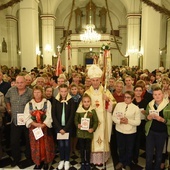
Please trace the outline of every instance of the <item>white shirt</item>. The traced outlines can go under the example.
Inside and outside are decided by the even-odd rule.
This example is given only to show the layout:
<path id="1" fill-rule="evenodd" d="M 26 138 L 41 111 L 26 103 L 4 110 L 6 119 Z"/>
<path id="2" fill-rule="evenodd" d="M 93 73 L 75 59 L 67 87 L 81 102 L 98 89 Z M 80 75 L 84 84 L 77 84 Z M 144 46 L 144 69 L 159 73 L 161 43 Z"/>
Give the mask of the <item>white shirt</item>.
<path id="1" fill-rule="evenodd" d="M 128 106 L 125 102 L 121 102 L 117 104 L 115 108 L 113 113 L 112 120 L 115 122 L 116 126 L 116 130 L 121 133 L 126 134 L 131 134 L 136 133 L 136 128 L 139 124 L 140 126 L 141 121 L 140 114 L 140 110 L 137 106 L 132 103 L 128 104 Z M 118 112 L 122 113 L 123 117 L 126 117 L 128 120 L 128 124 L 120 124 L 120 119 L 118 118 L 116 113 L 118 113 Z"/>

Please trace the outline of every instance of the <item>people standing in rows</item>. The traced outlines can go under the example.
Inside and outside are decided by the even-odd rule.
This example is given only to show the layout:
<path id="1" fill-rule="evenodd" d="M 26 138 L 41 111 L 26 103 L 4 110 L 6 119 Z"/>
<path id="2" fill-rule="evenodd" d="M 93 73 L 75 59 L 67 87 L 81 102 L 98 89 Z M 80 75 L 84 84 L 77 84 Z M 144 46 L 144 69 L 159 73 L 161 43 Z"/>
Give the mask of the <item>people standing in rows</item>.
<path id="1" fill-rule="evenodd" d="M 59 92 L 52 104 L 52 115 L 54 127 L 56 130 L 58 138 L 57 137 L 58 142 L 58 146 L 60 155 L 60 161 L 58 167 L 59 170 L 63 169 L 68 170 L 70 166 L 69 160 L 70 158 L 70 139 L 72 131 L 72 129 L 74 121 L 75 108 L 75 104 L 73 99 L 69 93 L 69 90 L 67 85 L 65 84 L 63 84 L 59 86 Z M 62 135 L 66 135 L 66 138 L 62 139 L 58 137 L 60 136 L 64 136 Z"/>
<path id="2" fill-rule="evenodd" d="M 77 136 L 79 139 L 80 150 L 81 158 L 81 170 L 90 170 L 90 160 L 91 148 L 91 144 L 93 136 L 93 132 L 97 129 L 98 125 L 98 118 L 95 109 L 92 109 L 91 104 L 91 99 L 89 95 L 85 94 L 84 94 L 82 98 L 82 102 L 77 109 L 74 121 L 77 128 Z M 85 124 L 85 126 L 87 122 L 88 126 L 86 127 L 82 126 Z M 83 119 L 84 121 L 86 123 L 83 123 Z"/>
<path id="3" fill-rule="evenodd" d="M 134 86 L 133 85 L 133 81 L 131 76 L 127 75 L 125 78 L 125 85 L 123 89 L 123 93 L 126 91 L 133 91 Z"/>
<path id="4" fill-rule="evenodd" d="M 32 88 L 32 85 L 31 85 L 33 81 L 32 76 L 30 74 L 26 74 L 25 76 L 26 84 L 29 88 Z"/>
<path id="5" fill-rule="evenodd" d="M 164 77 L 163 79 L 162 77 L 162 89 L 164 96 L 165 99 L 168 100 L 169 100 L 168 97 L 169 97 L 168 90 L 170 86 L 170 79 L 168 77 Z"/>
<path id="6" fill-rule="evenodd" d="M 115 123 L 113 123 L 112 128 L 112 132 L 110 144 L 112 159 L 114 163 L 114 167 L 115 166 L 119 163 L 119 159 L 117 147 L 117 138 L 116 134 Z M 113 94 L 113 96 L 115 99 L 117 103 L 125 101 L 124 100 L 124 94 L 123 92 L 124 82 L 120 80 L 117 80 L 115 83 L 115 90 Z"/>
<path id="7" fill-rule="evenodd" d="M 115 90 L 113 94 L 114 99 L 115 98 L 117 102 L 123 102 L 124 100 L 124 92 L 123 94 L 124 82 L 119 80 L 115 82 Z"/>
<path id="8" fill-rule="evenodd" d="M 85 91 L 85 85 L 80 83 L 78 86 L 78 91 L 81 96 L 83 96 L 83 95 Z"/>
<path id="9" fill-rule="evenodd" d="M 161 83 L 162 78 L 162 73 L 161 72 L 157 72 L 156 75 L 156 84 L 160 86 L 161 88 L 162 82 Z"/>
<path id="10" fill-rule="evenodd" d="M 150 102 L 149 103 L 146 110 L 147 121 L 145 126 L 146 136 L 146 170 L 151 170 L 151 169 L 155 170 L 159 170 L 161 165 L 162 159 L 162 155 L 164 146 L 168 135 L 170 135 L 169 132 L 170 130 L 168 125 L 170 121 L 170 113 L 169 115 L 170 105 L 168 100 L 164 99 L 162 89 L 158 86 L 153 89 L 153 97 L 154 99 Z M 155 156 L 154 163 L 153 165 L 153 156 L 155 152 Z"/>
<path id="11" fill-rule="evenodd" d="M 50 86 L 54 89 L 58 87 L 57 81 L 58 77 L 59 76 L 52 76 L 50 79 Z"/>
<path id="12" fill-rule="evenodd" d="M 138 80 L 136 83 L 136 85 L 142 86 L 143 91 L 142 94 L 142 98 L 144 98 L 148 104 L 153 98 L 152 94 L 147 91 L 146 88 L 146 83 L 142 80 Z"/>
<path id="13" fill-rule="evenodd" d="M 5 121 L 3 120 L 5 115 L 4 114 L 6 111 L 6 106 L 4 98 L 4 95 L 1 91 L 0 94 L 0 160 L 2 158 L 3 154 L 2 144 L 3 134 L 3 129 L 4 123 L 3 122 Z"/>
<path id="14" fill-rule="evenodd" d="M 77 85 L 79 85 L 81 82 L 81 75 L 79 73 L 75 73 L 74 75 L 73 73 L 72 80 L 71 84 L 74 83 Z"/>
<path id="15" fill-rule="evenodd" d="M 113 93 L 115 90 L 115 85 L 116 79 L 114 77 L 110 77 L 112 78 L 109 78 L 109 82 L 108 85 L 109 83 L 108 87 L 107 87 L 109 91 L 113 94 Z"/>
<path id="16" fill-rule="evenodd" d="M 91 162 L 95 165 L 99 165 L 103 164 L 104 165 L 108 160 L 110 156 L 110 149 L 109 145 L 112 127 L 112 120 L 111 116 L 112 110 L 116 104 L 116 102 L 109 90 L 104 88 L 101 84 L 101 78 L 103 73 L 101 69 L 97 66 L 96 65 L 92 65 L 88 70 L 88 76 L 91 80 L 91 84 L 90 88 L 86 91 L 85 90 L 85 94 L 88 94 L 91 98 L 92 103 L 92 107 L 96 109 L 97 114 L 100 124 L 94 133 L 94 136 L 92 142 L 91 158 Z"/>
<path id="17" fill-rule="evenodd" d="M 89 89 L 91 85 L 91 81 L 89 77 L 87 75 L 85 78 L 85 91 Z"/>
<path id="18" fill-rule="evenodd" d="M 43 164 L 43 169 L 46 170 L 48 169 L 48 164 L 52 162 L 54 158 L 55 155 L 54 146 L 53 136 L 49 128 L 52 128 L 51 106 L 51 102 L 44 98 L 43 93 L 43 88 L 40 86 L 34 86 L 33 91 L 33 99 L 26 104 L 24 112 L 24 118 L 26 126 L 29 130 L 29 135 L 32 159 L 35 164 L 34 170 L 35 169 L 41 169 Z M 42 130 L 40 132 L 44 135 L 39 138 L 34 134 L 34 130 L 40 130 L 38 129 Z"/>
<path id="19" fill-rule="evenodd" d="M 144 149 L 146 144 L 145 135 L 145 127 L 146 119 L 145 121 L 146 115 L 146 108 L 148 103 L 146 99 L 142 97 L 143 91 L 143 86 L 142 86 L 138 84 L 134 87 L 134 91 L 135 97 L 134 95 L 133 104 L 134 104 L 139 107 L 140 111 L 140 114 L 141 122 L 139 126 L 137 126 L 137 131 L 135 141 L 133 152 L 133 163 L 137 164 L 138 163 L 139 151 L 141 147 L 141 145 Z"/>
<path id="20" fill-rule="evenodd" d="M 152 73 L 150 74 L 149 75 L 151 84 L 157 83 L 156 82 L 156 75 Z"/>
<path id="21" fill-rule="evenodd" d="M 46 86 L 44 90 L 44 94 L 46 99 L 50 101 L 51 105 L 54 99 L 53 94 L 53 88 L 50 86 Z"/>
<path id="22" fill-rule="evenodd" d="M 3 128 L 2 132 L 4 136 L 4 137 L 6 140 L 5 144 L 6 148 L 9 148 L 10 144 L 10 125 L 6 124 L 9 123 L 11 118 L 7 111 L 5 111 L 3 119 L 4 124 L 4 128 Z M 2 92 L 5 97 L 5 93 L 6 94 L 8 90 L 11 86 L 9 82 L 5 82 L 3 79 L 3 74 L 0 70 L 0 92 Z"/>
<path id="23" fill-rule="evenodd" d="M 1 92 L 5 95 L 10 87 L 11 87 L 10 83 L 4 81 L 3 78 L 3 74 L 0 70 L 0 92 Z"/>
<path id="24" fill-rule="evenodd" d="M 70 95 L 71 95 L 73 99 L 75 104 L 75 109 L 74 116 L 75 118 L 75 113 L 79 105 L 81 100 L 81 96 L 78 92 L 78 85 L 74 83 L 73 82 L 70 86 Z M 76 127 L 74 123 L 72 129 L 71 144 L 71 153 L 73 153 L 77 154 L 77 148 L 78 138 L 76 136 Z"/>
<path id="25" fill-rule="evenodd" d="M 137 130 L 137 126 L 139 126 L 141 122 L 140 117 L 140 111 L 138 107 L 132 103 L 134 96 L 134 92 L 132 91 L 126 91 L 125 94 L 124 98 L 124 102 L 121 102 L 117 104 L 114 110 L 112 119 L 116 125 L 117 144 L 118 148 L 119 158 L 119 162 L 116 166 L 115 169 L 117 170 L 121 170 L 124 166 L 126 170 L 130 170 L 131 169 L 131 165 L 133 154 L 133 150 L 135 142 L 136 134 Z"/>
<path id="26" fill-rule="evenodd" d="M 45 85 L 45 81 L 44 77 L 37 77 L 36 80 L 36 84 L 34 85 L 38 86 L 42 86 L 44 90 Z"/>
<path id="27" fill-rule="evenodd" d="M 10 88 L 6 94 L 5 96 L 5 100 L 7 108 L 8 113 L 11 115 L 11 121 L 12 119 L 11 128 L 10 138 L 11 146 L 11 155 L 13 159 L 11 166 L 13 167 L 17 165 L 21 159 L 20 145 L 20 141 L 23 133 L 26 141 L 26 146 L 25 151 L 26 157 L 28 161 L 28 163 L 31 159 L 30 143 L 29 138 L 28 130 L 25 125 L 24 120 L 24 110 L 25 106 L 32 98 L 32 89 L 31 89 L 28 87 L 26 87 L 26 81 L 24 77 L 19 75 L 19 76 L 16 77 L 16 86 Z"/>
<path id="28" fill-rule="evenodd" d="M 53 96 L 56 97 L 59 91 L 59 86 L 66 83 L 66 81 L 65 77 L 61 76 L 59 76 L 57 80 L 57 85 L 55 89 L 54 87 Z"/>

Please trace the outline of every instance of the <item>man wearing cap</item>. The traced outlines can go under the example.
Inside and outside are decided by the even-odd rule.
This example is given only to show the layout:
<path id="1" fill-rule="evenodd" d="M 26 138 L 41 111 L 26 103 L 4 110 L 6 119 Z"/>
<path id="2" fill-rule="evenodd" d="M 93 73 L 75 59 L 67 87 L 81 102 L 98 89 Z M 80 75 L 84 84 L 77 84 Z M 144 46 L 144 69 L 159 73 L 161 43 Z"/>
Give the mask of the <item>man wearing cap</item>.
<path id="1" fill-rule="evenodd" d="M 110 154 L 109 144 L 112 126 L 112 122 L 110 121 L 111 117 L 111 114 L 115 105 L 116 105 L 116 101 L 108 89 L 104 89 L 101 83 L 102 71 L 97 65 L 92 65 L 88 70 L 88 77 L 89 77 L 91 81 L 91 85 L 89 89 L 84 93 L 86 93 L 90 96 L 92 101 L 92 105 L 96 110 L 99 121 L 98 127 L 94 133 L 93 140 L 92 139 L 91 158 L 91 162 L 95 165 L 100 165 L 106 163 L 109 158 Z"/>

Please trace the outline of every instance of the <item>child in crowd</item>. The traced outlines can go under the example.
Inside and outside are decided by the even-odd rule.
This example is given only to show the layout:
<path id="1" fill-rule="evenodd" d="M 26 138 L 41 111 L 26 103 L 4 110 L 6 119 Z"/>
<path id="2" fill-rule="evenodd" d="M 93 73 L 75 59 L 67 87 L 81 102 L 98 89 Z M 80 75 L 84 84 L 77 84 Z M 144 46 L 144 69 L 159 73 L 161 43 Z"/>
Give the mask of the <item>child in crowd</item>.
<path id="1" fill-rule="evenodd" d="M 88 94 L 84 94 L 82 98 L 82 102 L 79 106 L 76 113 L 75 118 L 75 124 L 77 128 L 77 136 L 79 139 L 80 148 L 81 158 L 81 170 L 90 170 L 90 160 L 91 146 L 91 142 L 93 137 L 93 133 L 96 129 L 98 125 L 98 118 L 96 112 L 91 106 L 91 99 L 89 95 Z M 88 127 L 83 127 L 84 124 L 88 125 L 86 126 Z"/>
<path id="2" fill-rule="evenodd" d="M 81 96 L 83 96 L 83 95 L 85 91 L 85 86 L 84 85 L 80 83 L 78 86 L 78 91 Z"/>
<path id="3" fill-rule="evenodd" d="M 52 113 L 54 128 L 56 129 L 57 135 L 58 146 L 60 155 L 60 161 L 58 167 L 59 170 L 63 169 L 68 170 L 70 166 L 69 160 L 70 156 L 70 137 L 72 130 L 73 123 L 74 121 L 75 105 L 74 101 L 69 93 L 68 86 L 65 84 L 61 84 L 59 87 L 59 92 L 56 97 L 52 105 Z"/>
<path id="4" fill-rule="evenodd" d="M 70 94 L 72 97 L 76 105 L 76 111 L 78 107 L 81 100 L 81 95 L 79 93 L 78 89 L 78 85 L 77 85 L 74 83 L 73 82 L 70 86 Z"/>
<path id="5" fill-rule="evenodd" d="M 74 114 L 75 113 L 78 107 L 81 100 L 81 96 L 78 91 L 78 85 L 74 83 L 73 82 L 70 86 L 70 94 L 72 97 L 75 103 L 75 110 Z M 76 148 L 78 140 L 76 136 L 76 128 L 74 124 L 73 127 L 71 141 L 71 152 L 75 154 L 76 154 Z M 75 114 L 74 115 L 75 117 Z"/>

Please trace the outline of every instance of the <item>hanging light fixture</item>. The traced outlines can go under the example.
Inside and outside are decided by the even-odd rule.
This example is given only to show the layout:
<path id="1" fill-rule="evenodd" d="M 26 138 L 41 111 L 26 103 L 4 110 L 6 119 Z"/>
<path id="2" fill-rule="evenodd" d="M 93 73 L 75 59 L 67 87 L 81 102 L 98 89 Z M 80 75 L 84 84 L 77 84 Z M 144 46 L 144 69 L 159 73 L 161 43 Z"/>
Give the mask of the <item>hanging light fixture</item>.
<path id="1" fill-rule="evenodd" d="M 86 25 L 85 29 L 86 29 L 83 35 L 82 33 L 80 36 L 80 40 L 86 42 L 95 42 L 100 40 L 101 39 L 101 35 L 97 33 L 94 29 L 95 29 L 95 25 L 93 23 L 92 25 L 91 17 L 92 19 L 91 12 L 91 0 L 90 1 L 90 13 L 89 20 L 89 24 Z"/>

